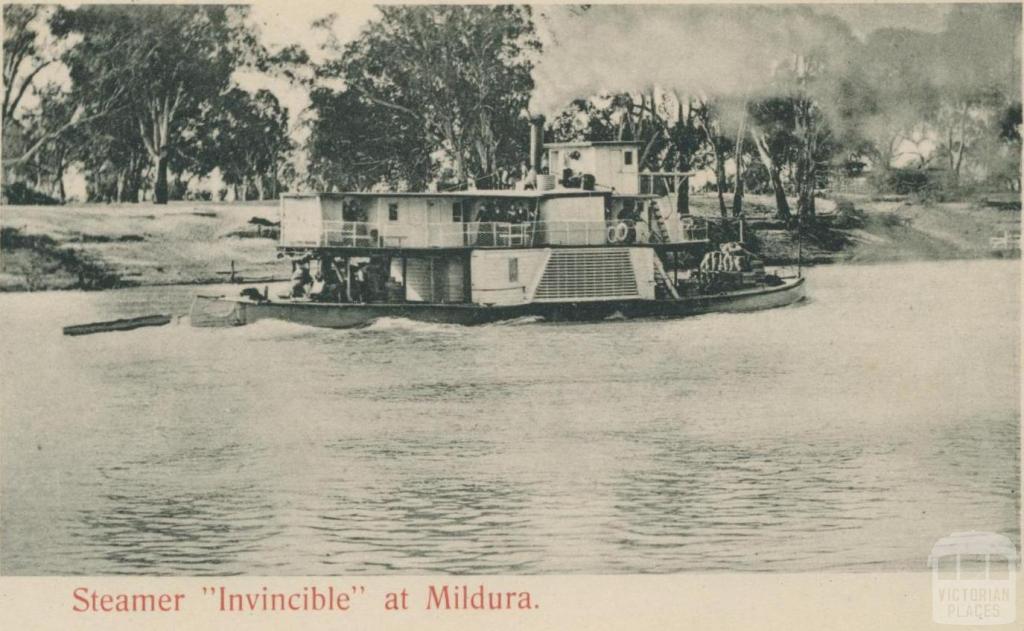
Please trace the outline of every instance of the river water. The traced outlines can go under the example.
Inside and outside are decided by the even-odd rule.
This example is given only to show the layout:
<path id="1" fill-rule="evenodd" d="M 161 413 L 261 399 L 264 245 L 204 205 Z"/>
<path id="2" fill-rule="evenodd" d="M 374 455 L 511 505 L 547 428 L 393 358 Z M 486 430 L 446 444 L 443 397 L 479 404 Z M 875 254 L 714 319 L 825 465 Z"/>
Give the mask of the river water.
<path id="1" fill-rule="evenodd" d="M 181 325 L 75 338 L 61 336 L 61 325 L 146 313 L 186 311 L 194 287 L 0 295 L 2 439 L 1 571 L 5 574 L 161 574 L 604 573 L 924 569 L 932 543 L 954 531 L 995 530 L 1019 543 L 1019 263 L 977 261 L 816 268 L 809 271 L 808 302 L 775 311 L 663 321 L 619 321 L 594 324 L 512 323 L 473 328 L 385 320 L 363 330 L 331 331 L 267 322 L 237 329 L 203 330 Z"/>

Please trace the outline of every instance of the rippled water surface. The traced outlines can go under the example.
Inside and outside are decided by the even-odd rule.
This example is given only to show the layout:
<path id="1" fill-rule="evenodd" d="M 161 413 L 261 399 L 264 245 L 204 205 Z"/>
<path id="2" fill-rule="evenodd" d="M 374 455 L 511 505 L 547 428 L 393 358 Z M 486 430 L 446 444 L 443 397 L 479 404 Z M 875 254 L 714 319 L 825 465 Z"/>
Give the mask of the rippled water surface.
<path id="1" fill-rule="evenodd" d="M 0 385 L 2 493 L 0 571 L 6 574 L 133 574 L 634 573 L 638 572 L 923 569 L 933 541 L 955 530 L 992 530 L 1019 540 L 1019 272 L 1016 262 L 981 261 L 817 268 L 810 271 L 808 303 L 769 312 L 660 321 L 620 321 L 595 324 L 515 323 L 474 328 L 384 321 L 362 330 L 330 331 L 269 322 L 231 330 L 200 330 L 181 325 L 75 338 L 60 336 L 61 325 L 158 311 L 183 312 L 196 288 L 155 288 L 111 292 L 0 295 Z"/>

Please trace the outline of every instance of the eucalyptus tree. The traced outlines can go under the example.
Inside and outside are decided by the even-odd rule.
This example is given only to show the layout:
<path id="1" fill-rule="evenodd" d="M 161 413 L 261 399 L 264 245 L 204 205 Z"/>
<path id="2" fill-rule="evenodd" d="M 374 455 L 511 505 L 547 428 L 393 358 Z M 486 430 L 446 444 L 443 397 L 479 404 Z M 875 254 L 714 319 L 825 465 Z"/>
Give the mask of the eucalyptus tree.
<path id="1" fill-rule="evenodd" d="M 55 60 L 45 53 L 45 47 L 40 44 L 41 35 L 39 22 L 46 9 L 40 5 L 4 4 L 3 9 L 4 35 L 3 46 L 3 66 L 2 70 L 3 96 L 0 124 L 6 128 L 13 119 L 23 99 L 32 87 L 39 73 L 52 64 Z"/>
<path id="2" fill-rule="evenodd" d="M 791 213 L 782 176 L 783 171 L 796 160 L 797 141 L 794 135 L 795 127 L 795 114 L 792 101 L 784 97 L 768 97 L 752 101 L 748 106 L 751 121 L 750 128 L 750 135 L 761 162 L 766 168 L 776 204 L 776 219 L 788 222 L 791 217 Z"/>
<path id="3" fill-rule="evenodd" d="M 253 94 L 239 88 L 232 88 L 218 100 L 214 109 L 204 120 L 207 130 L 198 133 L 205 146 L 195 149 L 194 154 L 206 157 L 206 167 L 219 166 L 225 183 L 235 187 L 241 199 L 248 199 L 250 190 L 255 189 L 259 199 L 277 196 L 279 189 L 279 172 L 281 164 L 291 147 L 291 141 L 288 134 L 288 112 L 270 91 L 262 89 Z"/>
<path id="4" fill-rule="evenodd" d="M 681 172 L 691 172 L 706 168 L 709 156 L 706 139 L 700 127 L 698 115 L 698 102 L 692 98 L 681 98 L 677 93 L 675 97 L 677 110 L 674 122 L 668 130 L 668 135 L 670 140 L 669 155 L 677 170 Z M 687 181 L 682 181 L 677 192 L 676 210 L 680 215 L 689 214 L 689 186 Z"/>
<path id="5" fill-rule="evenodd" d="M 446 5 L 442 6 L 381 6 L 379 19 L 372 21 L 362 33 L 319 69 L 321 79 L 343 78 L 346 88 L 374 107 L 386 108 L 421 129 L 452 166 L 458 185 L 489 184 L 500 169 L 513 169 L 521 162 L 528 124 L 524 115 L 533 85 L 530 55 L 539 49 L 529 5 Z"/>
<path id="6" fill-rule="evenodd" d="M 717 101 L 710 98 L 703 98 L 695 110 L 695 125 L 704 135 L 708 149 L 712 159 L 711 164 L 714 170 L 717 196 L 720 215 L 726 217 L 728 212 L 724 197 L 724 193 L 727 186 L 727 178 L 725 164 L 734 147 L 733 141 L 729 136 L 722 124 L 720 109 Z"/>
<path id="7" fill-rule="evenodd" d="M 40 162 L 38 153 L 46 149 L 52 150 L 54 139 L 106 112 L 109 102 L 88 112 L 81 106 L 64 98 L 55 83 L 42 81 L 46 71 L 58 63 L 60 52 L 68 45 L 65 39 L 54 36 L 49 27 L 49 22 L 56 10 L 53 6 L 5 4 L 3 8 L 4 28 L 2 81 L 3 87 L 3 102 L 0 111 L 0 125 L 3 131 L 4 154 L 3 159 L 5 179 L 10 175 L 21 176 L 35 168 L 31 164 Z M 54 117 L 58 109 L 66 109 L 63 118 Z M 61 108 L 53 108 L 59 98 Z"/>
<path id="8" fill-rule="evenodd" d="M 952 187 L 959 187 L 965 166 L 971 161 L 983 162 L 983 149 L 998 118 L 1020 96 L 1020 48 L 1021 6 L 1016 4 L 981 6 L 953 6 L 947 18 L 945 30 L 937 36 L 936 47 L 937 53 L 932 59 L 932 78 L 939 87 L 940 98 L 935 108 L 931 110 L 930 122 L 936 133 L 938 154 L 947 169 Z"/>
<path id="9" fill-rule="evenodd" d="M 312 118 L 308 122 L 309 133 L 306 148 L 309 162 L 308 175 L 314 187 L 326 190 L 368 190 L 382 181 L 391 189 L 423 189 L 437 174 L 439 166 L 433 156 L 437 142 L 416 119 L 392 108 L 379 107 L 352 90 L 335 91 L 325 87 L 317 87 L 310 94 Z"/>
<path id="10" fill-rule="evenodd" d="M 254 54 L 256 43 L 244 23 L 247 8 L 227 5 L 82 5 L 77 8 L 59 8 L 52 21 L 52 30 L 59 36 L 74 34 L 81 36 L 78 42 L 63 55 L 63 61 L 68 67 L 76 99 L 85 104 L 117 102 L 109 115 L 125 121 L 141 141 L 155 168 L 154 202 L 166 203 L 168 199 L 168 170 L 171 154 L 189 120 L 199 115 L 204 105 L 216 99 L 229 86 L 232 72 Z"/>

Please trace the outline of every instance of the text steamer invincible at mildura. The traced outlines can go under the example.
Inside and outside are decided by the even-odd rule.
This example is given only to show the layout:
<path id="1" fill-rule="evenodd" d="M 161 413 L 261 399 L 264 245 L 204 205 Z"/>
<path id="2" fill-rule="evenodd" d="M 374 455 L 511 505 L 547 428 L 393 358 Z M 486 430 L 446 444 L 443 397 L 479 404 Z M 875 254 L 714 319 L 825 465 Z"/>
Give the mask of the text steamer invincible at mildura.
<path id="1" fill-rule="evenodd" d="M 803 298 L 803 279 L 766 274 L 762 263 L 738 243 L 712 244 L 703 219 L 675 214 L 670 199 L 655 192 L 671 190 L 685 174 L 639 172 L 637 144 L 629 142 L 594 142 L 542 144 L 542 121 L 535 121 L 531 134 L 530 168 L 512 190 L 475 190 L 452 192 L 352 192 L 285 196 L 282 200 L 279 254 L 291 258 L 293 270 L 291 291 L 278 297 L 249 287 L 237 298 L 199 295 L 192 304 L 191 323 L 195 326 L 234 326 L 269 318 L 331 328 L 361 326 L 383 317 L 468 325 L 538 315 L 547 320 L 598 320 L 610 317 L 675 317 L 717 311 L 746 311 L 787 305 Z"/>

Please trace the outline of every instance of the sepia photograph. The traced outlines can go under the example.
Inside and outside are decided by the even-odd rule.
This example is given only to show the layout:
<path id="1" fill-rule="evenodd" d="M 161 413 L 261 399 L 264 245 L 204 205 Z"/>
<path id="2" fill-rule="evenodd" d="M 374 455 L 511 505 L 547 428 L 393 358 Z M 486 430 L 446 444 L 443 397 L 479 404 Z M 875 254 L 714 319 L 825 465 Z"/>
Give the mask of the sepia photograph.
<path id="1" fill-rule="evenodd" d="M 533 610 L 538 594 L 496 588 L 474 577 L 914 573 L 932 582 L 935 624 L 1012 624 L 1020 559 L 1021 257 L 1021 4 L 359 4 L 319 1 L 308 3 L 200 4 L 4 3 L 0 279 L 0 575 L 7 577 L 438 577 L 415 605 L 428 609 Z M 177 611 L 181 600 L 103 593 L 84 583 L 59 605 L 73 612 Z M 288 593 L 229 594 L 221 589 L 221 611 L 292 609 Z"/>

